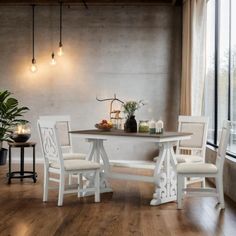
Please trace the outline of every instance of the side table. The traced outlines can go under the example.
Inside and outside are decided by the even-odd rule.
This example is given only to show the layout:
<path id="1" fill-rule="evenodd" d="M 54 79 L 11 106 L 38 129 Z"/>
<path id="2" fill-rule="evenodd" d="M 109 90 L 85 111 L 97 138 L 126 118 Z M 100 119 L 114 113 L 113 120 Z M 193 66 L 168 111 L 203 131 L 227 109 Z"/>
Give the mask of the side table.
<path id="1" fill-rule="evenodd" d="M 36 182 L 37 174 L 35 171 L 35 150 L 36 142 L 26 142 L 22 143 L 8 142 L 9 148 L 9 173 L 7 174 L 8 180 L 8 184 L 10 184 L 12 178 L 20 178 L 21 180 L 21 181 L 25 178 L 32 178 L 35 184 Z M 16 171 L 12 172 L 11 169 L 11 149 L 14 148 L 20 148 L 20 171 Z M 33 171 L 25 171 L 24 168 L 24 149 L 31 147 L 33 148 Z"/>

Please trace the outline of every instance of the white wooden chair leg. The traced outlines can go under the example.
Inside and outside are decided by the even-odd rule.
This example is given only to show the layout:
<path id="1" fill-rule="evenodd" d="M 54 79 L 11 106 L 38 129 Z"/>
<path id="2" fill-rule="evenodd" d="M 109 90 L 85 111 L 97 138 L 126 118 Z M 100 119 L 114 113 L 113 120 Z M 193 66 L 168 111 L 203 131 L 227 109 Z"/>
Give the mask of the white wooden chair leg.
<path id="1" fill-rule="evenodd" d="M 71 185 L 72 183 L 72 174 L 69 174 L 69 178 L 68 176 L 69 180 L 68 178 L 68 184 Z"/>
<path id="2" fill-rule="evenodd" d="M 216 179 L 216 186 L 219 197 L 220 208 L 223 209 L 225 208 L 224 197 L 223 183 L 223 179 L 218 177 Z"/>
<path id="3" fill-rule="evenodd" d="M 63 204 L 64 189 L 65 185 L 64 180 L 64 176 L 60 176 L 59 190 L 58 201 L 58 206 L 62 206 Z"/>
<path id="4" fill-rule="evenodd" d="M 188 183 L 186 182 L 188 182 L 188 178 L 184 177 L 181 179 L 183 179 L 183 183 L 182 183 L 184 188 L 187 188 Z"/>
<path id="5" fill-rule="evenodd" d="M 184 177 L 183 177 L 180 175 L 178 175 L 177 178 L 177 207 L 178 209 L 182 209 L 183 195 L 183 190 L 182 190 L 185 183 L 184 182 Z"/>
<path id="6" fill-rule="evenodd" d="M 204 188 L 206 187 L 205 180 L 205 178 L 203 176 L 201 183 L 201 187 Z"/>
<path id="7" fill-rule="evenodd" d="M 49 175 L 48 169 L 46 166 L 44 169 L 44 180 L 43 195 L 43 202 L 47 202 L 48 200 L 48 189 Z"/>
<path id="8" fill-rule="evenodd" d="M 95 175 L 95 190 L 96 188 L 95 193 L 95 202 L 100 202 L 100 171 L 98 170 L 96 170 Z"/>
<path id="9" fill-rule="evenodd" d="M 218 194 L 217 198 L 219 204 L 220 202 L 220 195 L 219 182 L 218 177 L 215 177 L 215 181 L 216 193 Z"/>
<path id="10" fill-rule="evenodd" d="M 83 176 L 81 172 L 79 175 L 78 173 L 78 197 L 81 197 L 80 190 L 84 189 L 83 188 Z"/>

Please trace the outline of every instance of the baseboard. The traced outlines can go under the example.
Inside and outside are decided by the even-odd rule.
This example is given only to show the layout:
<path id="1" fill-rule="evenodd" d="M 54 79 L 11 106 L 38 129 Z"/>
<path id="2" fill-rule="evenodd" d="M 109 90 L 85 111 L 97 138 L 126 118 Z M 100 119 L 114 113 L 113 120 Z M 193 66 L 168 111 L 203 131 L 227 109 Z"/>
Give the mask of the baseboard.
<path id="1" fill-rule="evenodd" d="M 24 163 L 27 164 L 32 164 L 32 157 L 25 157 L 24 159 Z M 12 163 L 15 164 L 19 164 L 20 162 L 20 158 L 18 157 L 12 157 Z M 42 164 L 44 163 L 43 158 L 36 158 L 36 164 Z"/>

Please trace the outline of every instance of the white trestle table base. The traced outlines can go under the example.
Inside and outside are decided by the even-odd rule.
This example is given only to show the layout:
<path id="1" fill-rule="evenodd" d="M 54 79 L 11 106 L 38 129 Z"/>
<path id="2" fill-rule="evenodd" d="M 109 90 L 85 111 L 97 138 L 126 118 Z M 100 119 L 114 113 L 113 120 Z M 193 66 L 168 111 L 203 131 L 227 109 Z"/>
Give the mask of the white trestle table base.
<path id="1" fill-rule="evenodd" d="M 101 176 L 101 192 L 108 192 L 112 191 L 112 190 L 109 184 L 108 178 L 121 179 L 147 182 L 154 183 L 155 187 L 153 198 L 150 203 L 150 205 L 158 205 L 176 200 L 177 194 L 177 189 L 176 166 L 177 163 L 173 149 L 173 145 L 175 145 L 177 141 L 188 139 L 190 139 L 192 134 L 190 133 L 170 132 L 166 132 L 160 135 L 155 134 L 141 133 L 127 133 L 121 130 L 117 130 L 105 132 L 97 130 L 81 130 L 77 131 L 70 131 L 70 133 L 78 135 L 84 138 L 91 143 L 91 148 L 87 158 L 89 160 L 98 162 L 103 164 L 103 168 Z M 120 173 L 111 171 L 111 166 L 107 154 L 103 145 L 104 141 L 112 141 L 118 139 L 122 139 L 122 141 L 131 142 L 133 141 L 150 142 L 156 143 L 158 148 L 161 150 L 159 156 L 154 164 L 155 165 L 154 170 L 153 176 L 149 176 L 128 174 Z"/>

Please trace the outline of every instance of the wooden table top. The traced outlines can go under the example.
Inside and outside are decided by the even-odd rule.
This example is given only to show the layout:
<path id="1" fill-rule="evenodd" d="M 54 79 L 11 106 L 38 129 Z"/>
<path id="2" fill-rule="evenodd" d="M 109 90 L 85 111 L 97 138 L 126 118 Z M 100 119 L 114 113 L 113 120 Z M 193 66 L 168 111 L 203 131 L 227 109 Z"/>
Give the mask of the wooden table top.
<path id="1" fill-rule="evenodd" d="M 114 136 L 119 136 L 130 137 L 155 138 L 171 138 L 183 136 L 188 136 L 192 135 L 192 133 L 174 132 L 165 132 L 162 134 L 156 134 L 142 133 L 136 132 L 138 133 L 130 133 L 126 132 L 123 130 L 113 130 L 113 129 L 109 131 L 103 131 L 96 129 L 92 129 L 90 130 L 80 130 L 70 131 L 71 134 L 76 134 L 91 135 L 95 135 Z"/>

